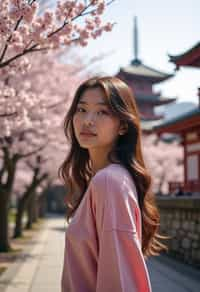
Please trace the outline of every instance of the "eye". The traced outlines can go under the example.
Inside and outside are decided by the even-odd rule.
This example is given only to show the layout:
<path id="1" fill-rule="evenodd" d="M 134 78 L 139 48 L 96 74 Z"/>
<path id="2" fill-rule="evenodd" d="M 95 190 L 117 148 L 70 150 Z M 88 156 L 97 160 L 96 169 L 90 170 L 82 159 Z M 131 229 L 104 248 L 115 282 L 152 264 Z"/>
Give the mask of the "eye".
<path id="1" fill-rule="evenodd" d="M 77 107 L 76 112 L 81 112 L 85 111 L 85 109 L 80 107 Z"/>
<path id="2" fill-rule="evenodd" d="M 102 110 L 97 113 L 101 113 L 107 115 L 109 114 L 107 111 L 103 110 Z"/>

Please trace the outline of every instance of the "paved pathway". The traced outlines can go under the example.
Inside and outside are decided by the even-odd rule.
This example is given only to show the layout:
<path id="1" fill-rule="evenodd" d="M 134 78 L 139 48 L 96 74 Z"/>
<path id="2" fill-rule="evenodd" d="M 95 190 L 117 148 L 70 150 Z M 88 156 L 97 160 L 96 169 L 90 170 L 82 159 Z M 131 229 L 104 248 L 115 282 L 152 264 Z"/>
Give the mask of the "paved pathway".
<path id="1" fill-rule="evenodd" d="M 188 265 L 184 264 L 166 256 L 160 256 L 156 257 L 150 258 L 147 264 L 150 276 L 152 287 L 153 292 L 161 292 L 159 291 L 166 292 L 200 292 L 200 270 L 195 269 Z"/>
<path id="2" fill-rule="evenodd" d="M 0 278 L 0 292 L 61 292 L 60 284 L 64 251 L 64 232 L 66 224 L 63 217 L 50 216 L 46 223 L 46 227 L 38 236 L 34 244 L 27 248 L 23 256 L 4 273 Z M 200 272 L 166 257 L 160 256 L 158 257 L 150 258 L 147 262 L 151 280 L 153 292 L 167 292 L 171 291 L 176 292 L 200 292 Z"/>

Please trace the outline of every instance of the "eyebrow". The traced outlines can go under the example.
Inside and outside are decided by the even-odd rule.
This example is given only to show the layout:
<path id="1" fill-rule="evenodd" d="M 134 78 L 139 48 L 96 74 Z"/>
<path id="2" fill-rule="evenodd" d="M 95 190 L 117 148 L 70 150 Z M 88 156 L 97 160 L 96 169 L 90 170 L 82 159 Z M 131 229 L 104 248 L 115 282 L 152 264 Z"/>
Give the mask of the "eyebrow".
<path id="1" fill-rule="evenodd" d="M 99 102 L 95 104 L 99 105 L 98 104 L 102 105 L 106 105 L 107 107 L 107 103 L 103 102 Z M 87 102 L 83 101 L 79 101 L 79 103 L 84 104 L 89 104 Z"/>

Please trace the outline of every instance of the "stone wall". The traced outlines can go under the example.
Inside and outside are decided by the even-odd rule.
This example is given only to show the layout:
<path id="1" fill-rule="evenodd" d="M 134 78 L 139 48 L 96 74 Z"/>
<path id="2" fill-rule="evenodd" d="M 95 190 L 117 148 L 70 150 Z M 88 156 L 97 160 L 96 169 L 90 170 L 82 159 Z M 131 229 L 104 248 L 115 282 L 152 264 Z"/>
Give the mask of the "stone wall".
<path id="1" fill-rule="evenodd" d="M 158 197 L 157 200 L 157 205 L 160 212 L 161 221 L 160 224 L 160 233 L 163 235 L 167 235 L 172 238 L 164 241 L 167 245 L 169 249 L 168 254 L 182 261 L 192 265 L 196 267 L 200 268 L 200 197 L 195 198 L 181 197 L 162 197 L 164 198 Z"/>

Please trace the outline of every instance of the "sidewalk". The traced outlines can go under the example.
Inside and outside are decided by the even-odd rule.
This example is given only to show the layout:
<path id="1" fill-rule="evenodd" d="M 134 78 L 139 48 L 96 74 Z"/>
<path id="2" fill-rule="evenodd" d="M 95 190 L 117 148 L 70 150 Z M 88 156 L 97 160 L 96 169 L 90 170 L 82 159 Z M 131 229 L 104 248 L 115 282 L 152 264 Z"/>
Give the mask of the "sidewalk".
<path id="1" fill-rule="evenodd" d="M 36 239 L 33 245 L 32 243 L 23 254 L 21 258 L 14 263 L 0 278 L 0 291 L 3 292 L 60 292 L 60 281 L 62 265 L 64 246 L 64 235 L 65 221 L 64 217 L 50 216 L 45 224 L 45 228 L 41 230 Z"/>
<path id="2" fill-rule="evenodd" d="M 170 292 L 168 291 L 177 292 L 200 292 L 200 270 L 194 269 L 193 267 L 173 259 L 168 256 L 162 255 L 162 256 L 150 258 L 147 262 L 147 266 L 149 271 L 152 287 L 153 292 Z"/>
<path id="3" fill-rule="evenodd" d="M 45 224 L 46 226 L 40 233 L 35 241 L 25 252 L 21 259 L 10 267 L 0 278 L 0 292 L 61 292 L 60 285 L 64 251 L 64 232 L 66 225 L 64 217 L 50 216 Z M 164 256 L 150 258 L 147 262 L 147 265 L 149 270 L 152 286 L 152 292 L 167 292 L 171 291 L 178 292 L 200 292 L 200 271 L 194 269 L 186 265 L 171 259 Z"/>

